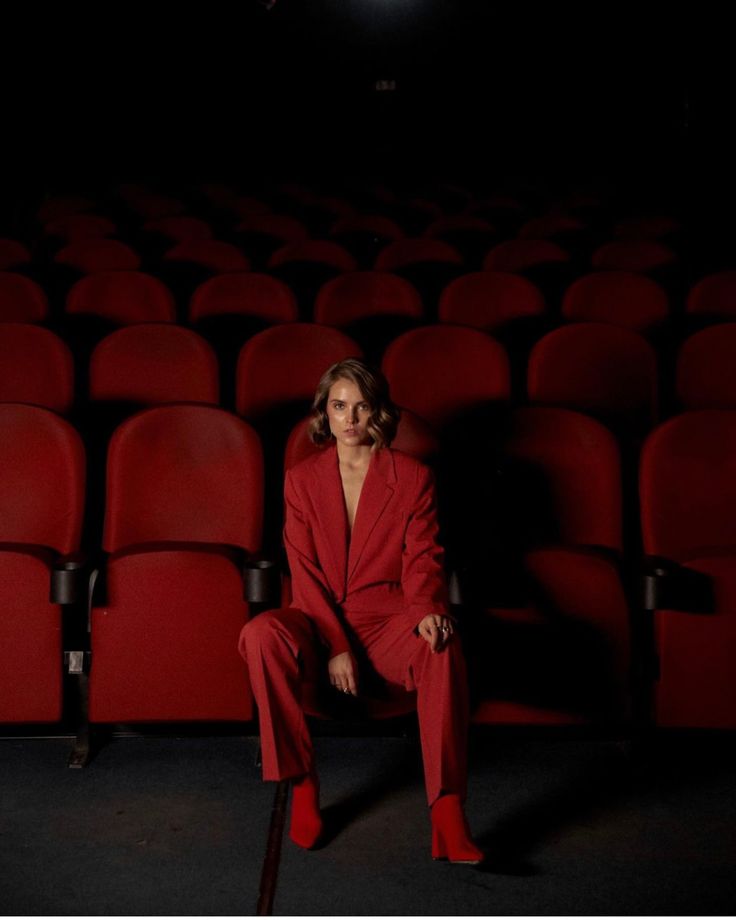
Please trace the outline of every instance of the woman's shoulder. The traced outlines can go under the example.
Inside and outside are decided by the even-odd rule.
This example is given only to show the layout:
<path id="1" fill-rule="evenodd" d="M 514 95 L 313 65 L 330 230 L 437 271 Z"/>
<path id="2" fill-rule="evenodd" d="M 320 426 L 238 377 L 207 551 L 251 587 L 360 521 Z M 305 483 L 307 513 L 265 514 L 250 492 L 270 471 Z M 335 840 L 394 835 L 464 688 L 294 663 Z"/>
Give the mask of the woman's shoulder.
<path id="1" fill-rule="evenodd" d="M 300 460 L 293 465 L 286 471 L 286 475 L 297 481 L 310 477 L 326 464 L 334 463 L 334 459 L 335 449 L 333 445 L 317 449 L 306 457 Z"/>
<path id="2" fill-rule="evenodd" d="M 395 448 L 383 448 L 390 456 L 393 462 L 396 473 L 399 478 L 408 477 L 414 478 L 431 473 L 429 466 L 421 460 L 415 456 Z"/>

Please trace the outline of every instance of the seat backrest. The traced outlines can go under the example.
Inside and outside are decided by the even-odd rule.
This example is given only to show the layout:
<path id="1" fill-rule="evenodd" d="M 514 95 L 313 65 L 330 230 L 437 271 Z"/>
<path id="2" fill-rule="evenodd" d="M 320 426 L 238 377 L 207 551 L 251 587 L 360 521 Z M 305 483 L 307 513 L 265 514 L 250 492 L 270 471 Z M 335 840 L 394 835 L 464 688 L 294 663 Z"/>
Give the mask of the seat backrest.
<path id="1" fill-rule="evenodd" d="M 165 253 L 164 260 L 172 262 L 185 262 L 200 266 L 214 273 L 245 272 L 249 271 L 250 263 L 246 256 L 233 244 L 219 240 L 207 239 L 194 239 L 178 243 Z"/>
<path id="2" fill-rule="evenodd" d="M 271 254 L 268 260 L 268 267 L 271 269 L 290 264 L 304 262 L 325 265 L 340 271 L 347 272 L 354 271 L 357 267 L 357 262 L 350 252 L 336 242 L 325 240 L 311 240 L 305 239 L 288 243 L 281 247 Z"/>
<path id="3" fill-rule="evenodd" d="M 119 325 L 149 322 L 176 322 L 176 309 L 172 293 L 158 278 L 138 271 L 109 271 L 87 276 L 76 282 L 71 288 L 67 296 L 65 309 L 68 314 L 85 314 L 103 318 Z"/>
<path id="4" fill-rule="evenodd" d="M 84 274 L 115 271 L 137 271 L 140 267 L 140 257 L 130 246 L 117 240 L 104 238 L 82 238 L 69 243 L 57 252 L 53 260 L 57 264 L 67 266 Z"/>
<path id="5" fill-rule="evenodd" d="M 11 270 L 20 266 L 30 264 L 32 260 L 31 253 L 25 245 L 14 239 L 0 238 L 0 272 Z"/>
<path id="6" fill-rule="evenodd" d="M 402 409 L 396 435 L 391 447 L 409 454 L 425 462 L 429 462 L 436 456 L 439 449 L 438 439 L 429 425 L 409 410 Z M 302 460 L 321 450 L 308 437 L 308 427 L 311 415 L 296 424 L 290 434 L 286 444 L 284 462 L 284 469 L 288 470 Z"/>
<path id="7" fill-rule="evenodd" d="M 354 271 L 337 277 L 325 283 L 319 290 L 315 304 L 315 322 L 337 327 L 343 327 L 360 320 L 372 317 L 387 315 L 420 318 L 423 312 L 423 304 L 418 292 L 409 281 L 389 272 L 369 271 Z"/>
<path id="8" fill-rule="evenodd" d="M 456 278 L 447 285 L 440 296 L 437 318 L 442 322 L 471 326 L 489 332 L 512 320 L 539 315 L 545 311 L 545 300 L 540 290 L 530 281 L 522 276 L 507 272 L 485 271 L 469 273 Z"/>
<path id="9" fill-rule="evenodd" d="M 502 450 L 512 472 L 516 472 L 516 499 L 528 506 L 525 512 L 517 509 L 522 516 L 530 515 L 538 522 L 540 515 L 550 516 L 556 542 L 574 545 L 600 546 L 618 552 L 622 546 L 622 492 L 619 448 L 613 435 L 599 422 L 578 412 L 555 408 L 520 408 L 511 413 L 509 429 L 504 438 Z"/>
<path id="10" fill-rule="evenodd" d="M 0 405 L 0 543 L 19 543 L 49 547 L 61 553 L 78 551 L 81 535 L 85 487 L 85 452 L 80 436 L 70 424 L 51 411 L 34 406 L 8 403 Z"/>
<path id="11" fill-rule="evenodd" d="M 381 367 L 389 382 L 393 401 L 410 409 L 429 423 L 439 428 L 485 403 L 508 399 L 510 393 L 509 362 L 504 348 L 488 335 L 476 329 L 444 324 L 417 328 L 400 335 L 390 343 L 384 354 Z"/>
<path id="12" fill-rule="evenodd" d="M 306 239 L 308 235 L 307 229 L 297 218 L 287 215 L 266 213 L 264 214 L 252 214 L 241 221 L 236 228 L 239 233 L 264 235 L 278 239 L 285 243 Z"/>
<path id="13" fill-rule="evenodd" d="M 736 411 L 704 409 L 685 412 L 664 422 L 649 435 L 642 449 L 639 478 L 643 543 L 646 552 L 675 559 L 685 558 L 699 548 L 736 547 Z"/>
<path id="14" fill-rule="evenodd" d="M 109 218 L 93 214 L 80 213 L 58 217 L 44 225 L 44 234 L 62 239 L 70 243 L 74 241 L 93 238 L 102 238 L 114 236 L 117 231 L 116 225 Z"/>
<path id="15" fill-rule="evenodd" d="M 511 239 L 500 243 L 493 247 L 486 255 L 483 261 L 483 269 L 489 271 L 522 272 L 533 267 L 555 263 L 565 263 L 569 261 L 569 254 L 561 247 L 555 243 L 547 240 L 517 239 Z"/>
<path id="16" fill-rule="evenodd" d="M 669 312 L 668 295 L 657 282 L 643 275 L 628 271 L 602 271 L 577 278 L 565 291 L 562 302 L 562 314 L 567 319 L 575 321 L 592 321 L 609 323 L 639 331 L 645 331 L 667 319 Z"/>
<path id="17" fill-rule="evenodd" d="M 178 215 L 157 218 L 146 221 L 142 228 L 145 232 L 157 234 L 173 242 L 178 243 L 189 241 L 211 239 L 213 235 L 210 226 L 202 219 L 190 216 Z"/>
<path id="18" fill-rule="evenodd" d="M 253 552 L 260 548 L 263 513 L 263 459 L 259 437 L 246 422 L 219 408 L 193 405 L 178 405 L 147 409 L 123 422 L 116 430 L 109 444 L 103 546 L 108 553 L 133 544 L 169 541 L 227 544 Z"/>
<path id="19" fill-rule="evenodd" d="M 462 256 L 454 247 L 440 239 L 432 239 L 428 237 L 419 237 L 394 240 L 383 247 L 376 257 L 375 270 L 389 272 L 415 264 L 428 262 L 435 263 L 445 263 L 460 265 L 463 261 Z"/>
<path id="20" fill-rule="evenodd" d="M 233 272 L 219 275 L 209 279 L 197 287 L 192 296 L 189 307 L 189 322 L 196 322 L 204 318 L 227 315 L 238 315 L 262 319 L 273 324 L 294 322 L 298 315 L 298 306 L 293 292 L 285 283 L 266 274 L 254 272 Z"/>
<path id="21" fill-rule="evenodd" d="M 545 240 L 554 240 L 555 237 L 582 233 L 587 230 L 586 224 L 578 218 L 562 214 L 548 214 L 529 219 L 521 226 L 518 233 L 518 238 L 522 239 Z"/>
<path id="22" fill-rule="evenodd" d="M 676 389 L 679 400 L 685 409 L 717 408 L 726 409 L 736 409 L 736 322 L 716 324 L 693 334 L 682 343 L 677 357 L 676 372 Z"/>
<path id="23" fill-rule="evenodd" d="M 536 404 L 557 406 L 614 417 L 638 430 L 654 424 L 657 407 L 657 364 L 655 351 L 642 336 L 631 330 L 601 323 L 576 323 L 554 330 L 536 342 L 529 356 L 527 382 L 528 399 Z"/>
<path id="24" fill-rule="evenodd" d="M 385 215 L 371 214 L 354 214 L 339 218 L 332 226 L 329 232 L 331 236 L 341 237 L 356 234 L 364 234 L 388 241 L 400 239 L 405 236 L 404 232 L 397 222 Z"/>
<path id="25" fill-rule="evenodd" d="M 693 314 L 707 314 L 724 319 L 733 319 L 736 315 L 736 271 L 731 270 L 711 274 L 703 278 L 693 285 L 688 294 L 686 301 L 686 312 Z"/>
<path id="26" fill-rule="evenodd" d="M 662 244 L 652 240 L 627 240 L 613 241 L 599 246 L 593 253 L 591 257 L 591 264 L 594 268 L 606 270 L 617 270 L 637 272 L 647 272 L 666 267 L 675 263 L 676 257 L 674 252 Z"/>
<path id="27" fill-rule="evenodd" d="M 140 324 L 126 327 L 115 331 L 98 343 L 91 354 L 89 389 L 90 399 L 126 402 L 143 405 L 155 405 L 181 401 L 217 403 L 219 399 L 218 361 L 212 347 L 194 331 L 171 324 Z"/>
<path id="28" fill-rule="evenodd" d="M 322 325 L 306 323 L 293 323 L 264 330 L 250 338 L 241 348 L 237 365 L 236 394 L 236 412 L 249 419 L 257 419 L 299 403 L 311 404 L 318 383 L 323 373 L 333 364 L 347 357 L 362 357 L 361 349 L 353 340 L 338 330 Z"/>
<path id="29" fill-rule="evenodd" d="M 23 275 L 14 272 L 0 271 L 0 322 L 42 322 L 47 318 L 49 311 L 48 300 L 44 291 L 38 283 Z"/>
<path id="30" fill-rule="evenodd" d="M 0 328 L 0 402 L 20 402 L 41 406 L 64 415 L 70 411 L 74 398 L 74 363 L 71 351 L 64 341 L 51 331 L 42 327 L 24 323 L 5 323 Z"/>

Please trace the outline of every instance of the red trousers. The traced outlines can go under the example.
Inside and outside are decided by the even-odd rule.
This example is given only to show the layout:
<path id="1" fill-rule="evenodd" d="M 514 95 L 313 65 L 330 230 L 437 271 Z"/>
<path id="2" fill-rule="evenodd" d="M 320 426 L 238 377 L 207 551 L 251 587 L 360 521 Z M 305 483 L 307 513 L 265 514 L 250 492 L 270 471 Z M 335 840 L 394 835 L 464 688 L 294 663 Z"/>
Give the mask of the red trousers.
<path id="1" fill-rule="evenodd" d="M 432 805 L 440 794 L 456 793 L 464 800 L 466 789 L 467 757 L 468 701 L 466 668 L 459 638 L 455 635 L 443 651 L 433 653 L 425 640 L 408 630 L 404 617 L 360 613 L 345 616 L 353 636 L 373 670 L 386 681 L 417 692 L 418 717 L 428 803 Z M 318 641 L 310 619 L 299 609 L 287 608 L 269 611 L 255 617 L 242 629 L 239 648 L 248 665 L 251 683 L 259 712 L 264 780 L 281 780 L 306 774 L 313 765 L 312 743 L 301 702 L 302 681 L 327 680 L 326 661 L 318 656 Z M 361 671 L 358 665 L 358 694 L 361 689 Z"/>

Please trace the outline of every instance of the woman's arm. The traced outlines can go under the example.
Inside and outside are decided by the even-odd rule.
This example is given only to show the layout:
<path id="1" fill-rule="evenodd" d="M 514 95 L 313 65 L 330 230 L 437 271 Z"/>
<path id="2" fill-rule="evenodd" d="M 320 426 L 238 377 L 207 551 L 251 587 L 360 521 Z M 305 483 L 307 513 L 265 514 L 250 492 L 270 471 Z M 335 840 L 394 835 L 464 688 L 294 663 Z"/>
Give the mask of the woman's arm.
<path id="1" fill-rule="evenodd" d="M 310 527 L 306 520 L 297 490 L 293 483 L 290 472 L 286 472 L 284 493 L 286 510 L 283 536 L 291 573 L 292 585 L 292 601 L 294 606 L 302 610 L 315 624 L 321 638 L 328 647 L 330 658 L 350 650 L 350 644 L 334 609 L 326 579 L 318 560 Z"/>

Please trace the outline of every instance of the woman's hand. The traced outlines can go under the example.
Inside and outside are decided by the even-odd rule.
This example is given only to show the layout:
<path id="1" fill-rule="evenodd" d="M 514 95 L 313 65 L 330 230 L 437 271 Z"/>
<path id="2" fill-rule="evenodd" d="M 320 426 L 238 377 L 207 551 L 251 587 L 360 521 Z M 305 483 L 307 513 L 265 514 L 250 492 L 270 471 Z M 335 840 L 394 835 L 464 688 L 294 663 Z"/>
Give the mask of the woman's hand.
<path id="1" fill-rule="evenodd" d="M 441 651 L 449 642 L 453 635 L 453 622 L 449 617 L 435 614 L 431 614 L 424 617 L 417 626 L 417 630 L 420 636 L 429 643 L 432 652 L 436 652 Z"/>
<path id="2" fill-rule="evenodd" d="M 330 683 L 338 690 L 354 696 L 357 695 L 357 666 L 353 657 L 350 652 L 344 652 L 330 659 L 328 663 L 328 668 Z"/>

